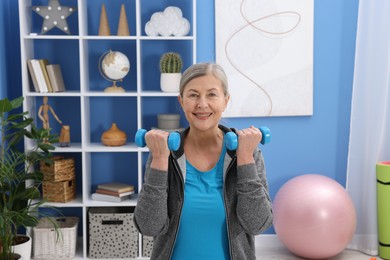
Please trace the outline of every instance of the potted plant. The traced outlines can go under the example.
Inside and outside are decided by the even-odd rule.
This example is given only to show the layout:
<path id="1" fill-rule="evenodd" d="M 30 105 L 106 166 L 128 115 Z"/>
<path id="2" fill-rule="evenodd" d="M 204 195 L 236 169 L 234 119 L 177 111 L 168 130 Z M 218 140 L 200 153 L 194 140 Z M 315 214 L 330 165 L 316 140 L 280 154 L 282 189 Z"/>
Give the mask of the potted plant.
<path id="1" fill-rule="evenodd" d="M 179 92 L 179 88 L 181 77 L 181 72 L 183 64 L 180 54 L 173 52 L 167 52 L 162 55 L 160 59 L 160 73 L 161 71 L 160 84 L 161 90 L 165 92 Z"/>
<path id="2" fill-rule="evenodd" d="M 18 232 L 23 229 L 27 232 L 29 227 L 34 227 L 39 221 L 41 215 L 39 208 L 44 202 L 41 198 L 41 194 L 39 188 L 43 178 L 42 173 L 37 170 L 37 163 L 43 161 L 47 163 L 51 163 L 50 156 L 50 151 L 55 148 L 49 143 L 57 141 L 52 134 L 51 136 L 48 129 L 37 129 L 33 123 L 33 119 L 27 116 L 28 112 L 17 112 L 23 102 L 23 96 L 10 101 L 6 98 L 0 100 L 0 132 L 1 136 L 0 151 L 0 253 L 0 259 L 4 260 L 13 259 L 11 256 L 14 250 L 14 246 L 20 238 Z M 35 147 L 27 152 L 21 147 L 25 136 L 36 143 Z M 31 258 L 31 243 L 27 254 L 27 259 Z M 27 236 L 30 241 L 32 239 Z"/>

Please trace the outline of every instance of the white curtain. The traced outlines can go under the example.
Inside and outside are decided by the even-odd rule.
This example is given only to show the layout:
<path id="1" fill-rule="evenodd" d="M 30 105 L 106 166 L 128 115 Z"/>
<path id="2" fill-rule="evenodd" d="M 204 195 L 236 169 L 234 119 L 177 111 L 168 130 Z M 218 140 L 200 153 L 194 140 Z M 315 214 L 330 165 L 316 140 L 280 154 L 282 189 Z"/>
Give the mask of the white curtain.
<path id="1" fill-rule="evenodd" d="M 357 215 L 357 228 L 354 238 L 348 247 L 373 255 L 378 255 L 378 239 L 376 193 L 376 175 L 375 168 L 377 161 L 390 161 L 390 41 L 390 0 L 360 0 L 359 7 L 356 45 L 355 66 L 351 112 L 350 138 L 347 173 L 347 189 L 355 204 Z"/>

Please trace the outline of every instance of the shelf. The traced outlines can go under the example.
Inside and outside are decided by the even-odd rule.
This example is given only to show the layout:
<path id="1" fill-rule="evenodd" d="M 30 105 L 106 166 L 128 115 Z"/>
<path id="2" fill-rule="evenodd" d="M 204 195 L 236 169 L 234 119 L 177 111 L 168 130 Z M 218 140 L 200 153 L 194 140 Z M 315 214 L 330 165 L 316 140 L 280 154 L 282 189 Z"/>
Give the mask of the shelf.
<path id="1" fill-rule="evenodd" d="M 62 147 L 57 143 L 52 145 L 55 146 L 55 150 L 52 152 L 57 153 L 79 153 L 83 151 L 81 143 L 72 143 L 72 142 L 68 144 L 70 145 L 66 147 Z"/>
<path id="2" fill-rule="evenodd" d="M 43 40 L 49 39 L 60 40 L 77 40 L 81 37 L 73 35 L 39 35 L 35 33 L 34 33 L 27 35 L 23 36 L 23 39 Z"/>
<path id="3" fill-rule="evenodd" d="M 137 92 L 133 92 L 115 93 L 110 93 L 99 91 L 89 91 L 84 94 L 85 96 L 94 97 L 134 97 L 138 96 L 138 94 Z"/>
<path id="4" fill-rule="evenodd" d="M 47 202 L 43 205 L 45 206 L 61 208 L 68 208 L 79 207 L 83 206 L 83 201 L 81 196 L 77 196 L 77 198 L 76 199 L 65 203 L 53 202 Z"/>
<path id="5" fill-rule="evenodd" d="M 63 92 L 50 92 L 46 93 L 30 92 L 26 92 L 25 95 L 27 97 L 41 97 L 45 96 L 62 97 L 78 97 L 80 96 L 80 92 L 78 91 L 67 91 Z"/>
<path id="6" fill-rule="evenodd" d="M 148 147 L 137 147 L 134 142 L 135 132 L 141 128 L 150 129 L 157 124 L 157 113 L 178 113 L 179 106 L 177 99 L 178 93 L 161 92 L 160 85 L 159 59 L 164 52 L 179 52 L 183 60 L 183 70 L 196 62 L 196 0 L 177 1 L 173 0 L 158 1 L 152 0 L 124 0 L 119 2 L 106 0 L 67 0 L 65 6 L 77 6 L 77 12 L 66 18 L 72 35 L 68 35 L 57 29 L 52 29 L 44 35 L 40 35 L 43 19 L 31 10 L 31 6 L 48 4 L 47 0 L 18 0 L 19 4 L 22 84 L 22 93 L 25 98 L 23 107 L 36 122 L 37 126 L 41 127 L 38 111 L 43 102 L 43 97 L 49 97 L 48 103 L 63 123 L 58 123 L 49 112 L 51 132 L 59 134 L 62 124 L 70 126 L 71 142 L 68 147 L 60 147 L 57 143 L 53 152 L 56 155 L 75 158 L 77 199 L 66 203 L 48 202 L 44 205 L 56 207 L 64 215 L 73 215 L 79 217 L 78 246 L 75 259 L 89 259 L 88 254 L 88 209 L 94 207 L 133 207 L 137 206 L 138 194 L 142 187 L 145 167 L 149 151 Z M 183 12 L 183 16 L 190 20 L 191 28 L 187 36 L 177 37 L 147 36 L 144 30 L 146 23 L 156 11 L 161 11 L 172 5 L 178 6 Z M 44 93 L 35 93 L 26 62 L 29 59 L 47 59 L 50 64 L 60 64 L 66 88 L 66 92 Z M 126 55 L 130 62 L 130 71 L 117 85 L 125 89 L 125 93 L 108 93 L 103 90 L 112 83 L 102 76 L 98 66 L 101 56 L 109 50 L 118 51 Z M 98 184 L 112 181 L 130 183 L 134 185 L 137 193 L 130 200 L 119 203 L 97 201 L 90 199 Z M 114 121 L 127 135 L 127 143 L 122 146 L 109 147 L 102 144 L 100 140 L 103 132 L 109 129 Z M 116 36 L 120 4 L 125 4 L 130 31 L 130 36 Z M 105 3 L 112 36 L 98 36 L 101 7 Z M 140 235 L 138 259 L 150 259 L 142 255 L 142 236 Z M 25 150 L 31 149 L 35 144 L 25 138 Z"/>
<path id="7" fill-rule="evenodd" d="M 86 145 L 84 150 L 87 152 L 136 152 L 138 151 L 138 147 L 133 143 L 126 143 L 125 145 L 119 146 L 106 146 L 101 143 L 91 143 Z"/>
<path id="8" fill-rule="evenodd" d="M 137 194 L 134 194 L 130 200 L 128 200 L 121 202 L 109 202 L 99 201 L 93 200 L 89 198 L 85 200 L 85 205 L 88 207 L 119 207 L 117 206 L 124 207 L 135 207 L 137 203 L 138 198 Z"/>

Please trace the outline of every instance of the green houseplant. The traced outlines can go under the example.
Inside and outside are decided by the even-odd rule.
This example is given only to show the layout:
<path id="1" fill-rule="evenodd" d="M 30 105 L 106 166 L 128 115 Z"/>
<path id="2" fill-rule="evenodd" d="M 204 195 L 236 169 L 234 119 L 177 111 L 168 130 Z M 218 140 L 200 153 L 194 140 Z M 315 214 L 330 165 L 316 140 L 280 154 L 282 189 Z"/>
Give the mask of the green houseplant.
<path id="1" fill-rule="evenodd" d="M 160 59 L 160 72 L 163 73 L 181 73 L 182 67 L 182 60 L 180 54 L 173 52 L 167 52 L 162 55 Z"/>
<path id="2" fill-rule="evenodd" d="M 178 92 L 181 78 L 181 73 L 183 65 L 182 59 L 179 53 L 171 52 L 167 52 L 162 55 L 160 59 L 160 70 L 161 74 L 160 83 L 161 90 L 165 92 Z"/>
<path id="3" fill-rule="evenodd" d="M 33 119 L 27 116 L 28 112 L 17 112 L 23 102 L 23 96 L 10 101 L 6 98 L 0 100 L 0 134 L 1 132 L 0 162 L 0 259 L 6 260 L 11 259 L 13 245 L 17 243 L 18 231 L 23 228 L 34 227 L 39 222 L 40 214 L 39 207 L 44 204 L 39 188 L 43 178 L 42 174 L 37 167 L 38 162 L 43 161 L 47 163 L 51 163 L 50 156 L 50 151 L 55 149 L 50 143 L 57 141 L 54 136 L 49 134 L 49 130 L 36 128 L 33 123 Z M 36 143 L 35 147 L 26 153 L 21 147 L 25 136 Z"/>

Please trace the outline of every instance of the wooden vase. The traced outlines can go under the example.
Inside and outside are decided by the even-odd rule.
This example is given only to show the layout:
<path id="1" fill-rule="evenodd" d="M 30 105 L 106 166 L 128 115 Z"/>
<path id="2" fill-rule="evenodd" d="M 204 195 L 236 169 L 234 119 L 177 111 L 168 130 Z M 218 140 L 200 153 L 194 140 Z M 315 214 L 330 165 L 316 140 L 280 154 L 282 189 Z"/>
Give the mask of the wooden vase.
<path id="1" fill-rule="evenodd" d="M 70 126 L 68 125 L 63 125 L 61 129 L 59 140 L 59 143 L 60 147 L 68 147 L 70 143 Z"/>
<path id="2" fill-rule="evenodd" d="M 126 133 L 121 130 L 117 127 L 116 123 L 112 123 L 112 125 L 110 129 L 106 131 L 102 134 L 101 139 L 102 143 L 107 146 L 121 146 L 125 144 L 127 140 L 127 136 Z"/>

